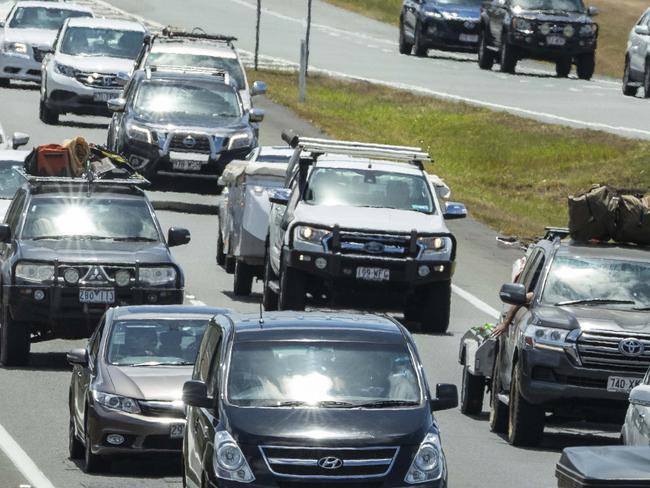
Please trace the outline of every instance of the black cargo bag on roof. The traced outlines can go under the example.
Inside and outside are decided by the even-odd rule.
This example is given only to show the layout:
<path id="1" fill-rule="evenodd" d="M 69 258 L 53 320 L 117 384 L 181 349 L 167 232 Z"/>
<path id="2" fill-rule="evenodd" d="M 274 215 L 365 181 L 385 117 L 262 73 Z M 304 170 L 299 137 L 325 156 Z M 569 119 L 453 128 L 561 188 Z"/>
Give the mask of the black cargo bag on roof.
<path id="1" fill-rule="evenodd" d="M 618 202 L 617 194 L 608 187 L 603 185 L 595 185 L 586 192 L 568 197 L 569 229 L 571 236 L 574 240 L 583 242 L 591 240 L 607 241 L 615 236 L 616 228 L 616 210 Z"/>
<path id="2" fill-rule="evenodd" d="M 605 446 L 601 447 L 577 447 L 564 449 L 560 460 L 556 466 L 555 475 L 558 481 L 558 488 L 590 488 L 594 487 L 605 488 L 615 488 L 619 487 L 632 488 L 650 488 L 650 448 L 646 447 L 616 446 Z"/>
<path id="3" fill-rule="evenodd" d="M 650 197 L 645 197 L 641 198 L 635 195 L 622 195 L 619 200 L 618 205 L 618 211 L 617 228 L 615 236 L 615 240 L 619 242 L 632 243 L 643 245 L 650 245 Z"/>

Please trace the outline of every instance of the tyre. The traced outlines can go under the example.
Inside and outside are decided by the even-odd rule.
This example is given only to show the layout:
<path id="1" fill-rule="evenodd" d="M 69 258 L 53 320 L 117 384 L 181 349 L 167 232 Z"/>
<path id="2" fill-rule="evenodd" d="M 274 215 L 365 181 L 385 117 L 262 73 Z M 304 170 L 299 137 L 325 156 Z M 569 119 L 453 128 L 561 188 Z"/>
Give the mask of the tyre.
<path id="1" fill-rule="evenodd" d="M 485 378 L 481 376 L 474 376 L 469 370 L 469 368 L 466 364 L 463 369 L 460 406 L 462 414 L 471 415 L 479 415 L 482 411 L 485 386 Z"/>
<path id="2" fill-rule="evenodd" d="M 520 393 L 521 375 L 520 366 L 516 364 L 513 371 L 510 393 L 508 433 L 508 441 L 511 445 L 523 447 L 534 447 L 539 445 L 542 441 L 545 421 L 545 413 L 543 409 L 526 401 Z"/>
<path id="3" fill-rule="evenodd" d="M 630 85 L 631 81 L 630 67 L 630 63 L 629 58 L 626 58 L 622 83 L 622 91 L 625 96 L 636 96 L 638 91 L 638 87 Z"/>
<path id="4" fill-rule="evenodd" d="M 495 365 L 492 377 L 492 382 L 490 392 L 490 406 L 489 425 L 492 432 L 500 434 L 505 433 L 508 429 L 508 407 L 498 399 L 498 394 L 500 391 L 499 368 L 499 356 L 497 353 L 495 361 Z"/>
<path id="5" fill-rule="evenodd" d="M 578 56 L 576 60 L 578 78 L 582 80 L 590 80 L 593 76 L 595 69 L 595 53 L 586 53 Z"/>
<path id="6" fill-rule="evenodd" d="M 505 73 L 514 74 L 516 69 L 517 59 L 515 53 L 515 48 L 507 42 L 508 41 L 504 38 L 501 44 L 500 55 L 500 71 Z"/>
<path id="7" fill-rule="evenodd" d="M 567 78 L 571 72 L 572 64 L 572 59 L 569 57 L 564 57 L 556 60 L 556 73 L 557 77 L 562 78 Z"/>
<path id="8" fill-rule="evenodd" d="M 450 313 L 451 291 L 451 281 L 445 281 L 430 284 L 422 287 L 415 292 L 415 297 L 407 307 L 405 314 L 406 320 L 413 320 L 419 322 L 424 333 L 442 334 L 446 333 L 449 325 Z"/>
<path id="9" fill-rule="evenodd" d="M 92 453 L 90 436 L 89 436 L 87 424 L 86 423 L 85 434 L 84 457 L 84 472 L 89 473 L 98 473 L 108 471 L 110 468 L 110 462 L 109 458 Z"/>
<path id="10" fill-rule="evenodd" d="M 276 278 L 271 266 L 270 259 L 268 256 L 268 250 L 267 252 L 267 256 L 265 260 L 264 275 L 264 279 L 263 294 L 262 303 L 265 311 L 274 311 L 278 310 L 278 295 L 274 291 L 270 289 L 269 284 L 270 281 Z"/>
<path id="11" fill-rule="evenodd" d="M 225 270 L 227 274 L 233 274 L 235 270 L 236 261 L 234 257 L 226 255 L 225 260 Z"/>
<path id="12" fill-rule="evenodd" d="M 419 57 L 427 57 L 428 49 L 424 43 L 422 37 L 422 29 L 420 24 L 418 23 L 416 26 L 414 33 L 414 54 Z"/>
<path id="13" fill-rule="evenodd" d="M 0 88 L 9 88 L 10 86 L 10 79 L 6 78 L 0 78 Z"/>
<path id="14" fill-rule="evenodd" d="M 57 125 L 59 122 L 59 114 L 56 112 L 48 108 L 43 100 L 41 100 L 39 106 L 39 117 L 42 122 L 49 125 Z"/>
<path id="15" fill-rule="evenodd" d="M 485 33 L 481 32 L 480 39 L 478 49 L 478 64 L 481 69 L 486 70 L 491 70 L 494 64 L 494 53 L 488 49 L 487 45 L 487 41 L 485 37 Z"/>
<path id="16" fill-rule="evenodd" d="M 278 302 L 278 306 L 280 310 L 285 310 L 304 311 L 306 304 L 306 292 L 305 288 L 306 280 L 303 272 L 295 268 L 287 267 L 281 272 L 280 281 L 280 292 Z"/>
<path id="17" fill-rule="evenodd" d="M 411 55 L 413 47 L 413 44 L 408 42 L 406 39 L 404 29 L 403 23 L 400 19 L 399 36 L 399 53 L 405 55 Z"/>
<path id="18" fill-rule="evenodd" d="M 251 293 L 254 276 L 254 268 L 241 260 L 237 260 L 235 265 L 234 276 L 234 282 L 233 291 L 236 296 L 249 296 Z"/>
<path id="19" fill-rule="evenodd" d="M 224 266 L 226 261 L 226 256 L 224 250 L 224 243 L 221 230 L 221 224 L 219 220 L 218 231 L 217 245 L 216 254 L 216 261 L 219 266 Z"/>
<path id="20" fill-rule="evenodd" d="M 650 98 L 650 60 L 646 60 L 644 70 L 643 87 L 644 91 L 643 96 L 645 98 Z"/>
<path id="21" fill-rule="evenodd" d="M 69 441 L 68 445 L 69 451 L 69 459 L 75 460 L 84 458 L 85 453 L 84 450 L 84 446 L 79 440 L 76 436 L 73 418 L 70 416 L 69 425 Z"/>
<path id="22" fill-rule="evenodd" d="M 0 324 L 0 362 L 5 366 L 23 366 L 28 365 L 30 348 L 30 327 L 28 323 L 15 321 L 7 318 L 3 324 Z"/>

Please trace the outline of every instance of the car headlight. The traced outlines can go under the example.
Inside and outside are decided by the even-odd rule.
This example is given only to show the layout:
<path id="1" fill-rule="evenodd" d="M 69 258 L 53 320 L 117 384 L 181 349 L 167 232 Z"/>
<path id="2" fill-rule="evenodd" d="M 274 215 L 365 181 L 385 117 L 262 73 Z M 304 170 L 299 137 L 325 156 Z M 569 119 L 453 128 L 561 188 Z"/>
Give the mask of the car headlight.
<path id="1" fill-rule="evenodd" d="M 244 483 L 249 483 L 254 481 L 255 477 L 242 452 L 236 442 L 227 431 L 217 431 L 215 435 L 213 457 L 213 462 L 215 474 L 219 479 L 232 480 Z"/>
<path id="2" fill-rule="evenodd" d="M 129 123 L 131 124 L 127 124 L 126 131 L 127 137 L 133 140 L 150 144 L 152 143 L 152 136 L 150 130 L 134 123 Z"/>
<path id="3" fill-rule="evenodd" d="M 26 55 L 28 51 L 28 47 L 25 43 L 17 42 L 4 42 L 3 48 L 6 53 L 19 54 Z"/>
<path id="4" fill-rule="evenodd" d="M 297 226 L 294 231 L 294 239 L 312 243 L 321 243 L 324 238 L 330 234 L 330 231 L 326 229 L 317 228 L 309 226 Z"/>
<path id="5" fill-rule="evenodd" d="M 418 237 L 418 243 L 423 248 L 425 253 L 428 252 L 441 252 L 446 248 L 447 244 L 447 239 L 443 237 Z"/>
<path id="6" fill-rule="evenodd" d="M 443 15 L 439 12 L 435 10 L 429 10 L 431 11 L 427 11 L 426 14 L 429 17 L 439 19 L 443 18 Z"/>
<path id="7" fill-rule="evenodd" d="M 525 343 L 530 346 L 545 349 L 553 349 L 562 350 L 567 343 L 567 339 L 571 331 L 569 330 L 534 325 L 530 325 L 526 330 L 524 335 Z"/>
<path id="8" fill-rule="evenodd" d="M 232 150 L 250 147 L 253 141 L 253 134 L 249 131 L 238 133 L 230 136 L 229 141 L 228 150 Z"/>
<path id="9" fill-rule="evenodd" d="M 580 27 L 579 34 L 582 36 L 590 36 L 596 34 L 598 28 L 597 24 L 586 24 Z"/>
<path id="10" fill-rule="evenodd" d="M 93 399 L 99 404 L 107 408 L 134 414 L 140 413 L 140 409 L 136 400 L 131 398 L 125 397 L 118 395 L 101 392 L 102 391 L 92 390 Z"/>
<path id="11" fill-rule="evenodd" d="M 70 66 L 55 62 L 54 64 L 54 68 L 55 72 L 68 77 L 75 77 L 79 74 L 79 70 L 76 69 Z"/>
<path id="12" fill-rule="evenodd" d="M 568 38 L 571 37 L 573 37 L 575 33 L 575 28 L 570 24 L 568 24 L 564 27 L 563 32 L 564 36 Z"/>
<path id="13" fill-rule="evenodd" d="M 512 25 L 514 29 L 518 31 L 527 33 L 532 32 L 533 28 L 532 23 L 526 19 L 515 17 L 512 21 Z"/>
<path id="14" fill-rule="evenodd" d="M 413 460 L 405 478 L 405 482 L 409 484 L 416 484 L 431 481 L 439 478 L 442 474 L 442 452 L 438 435 L 433 433 L 428 433 L 419 448 Z"/>
<path id="15" fill-rule="evenodd" d="M 160 267 L 141 267 L 139 270 L 139 281 L 143 284 L 153 286 L 169 285 L 175 283 L 177 275 L 176 268 L 169 266 L 162 266 Z"/>
<path id="16" fill-rule="evenodd" d="M 15 269 L 15 276 L 16 280 L 20 280 L 31 283 L 42 283 L 50 281 L 54 278 L 54 266 L 47 264 L 23 263 L 18 263 Z"/>

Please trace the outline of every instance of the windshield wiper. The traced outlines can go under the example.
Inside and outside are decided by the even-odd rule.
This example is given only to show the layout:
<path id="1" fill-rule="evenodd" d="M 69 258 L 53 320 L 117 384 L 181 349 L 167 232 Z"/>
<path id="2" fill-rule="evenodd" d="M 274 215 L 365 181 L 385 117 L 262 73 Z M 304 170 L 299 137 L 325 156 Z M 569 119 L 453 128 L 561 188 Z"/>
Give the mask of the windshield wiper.
<path id="1" fill-rule="evenodd" d="M 592 305 L 611 304 L 629 304 L 634 305 L 636 302 L 629 300 L 605 299 L 580 299 L 576 300 L 571 300 L 559 302 L 554 304 L 556 306 L 561 306 L 583 304 L 587 305 L 594 304 Z"/>
<path id="2" fill-rule="evenodd" d="M 158 242 L 158 240 L 153 238 L 142 237 L 134 236 L 130 236 L 126 237 L 115 237 L 111 238 L 112 240 L 122 242 Z"/>
<path id="3" fill-rule="evenodd" d="M 162 366 L 183 366 L 192 365 L 195 363 L 187 361 L 171 361 L 167 362 L 155 361 L 149 361 L 147 362 L 137 363 L 133 364 L 129 364 L 128 366 L 135 367 L 141 367 Z"/>
<path id="4" fill-rule="evenodd" d="M 61 240 L 65 239 L 82 240 L 112 240 L 112 238 L 107 236 L 85 235 L 55 235 L 51 236 L 40 236 L 29 238 L 34 241 L 39 240 Z"/>
<path id="5" fill-rule="evenodd" d="M 412 406 L 417 406 L 421 403 L 416 401 L 396 400 L 378 400 L 376 401 L 358 404 L 355 404 L 354 407 L 361 408 L 385 408 L 389 407 Z"/>

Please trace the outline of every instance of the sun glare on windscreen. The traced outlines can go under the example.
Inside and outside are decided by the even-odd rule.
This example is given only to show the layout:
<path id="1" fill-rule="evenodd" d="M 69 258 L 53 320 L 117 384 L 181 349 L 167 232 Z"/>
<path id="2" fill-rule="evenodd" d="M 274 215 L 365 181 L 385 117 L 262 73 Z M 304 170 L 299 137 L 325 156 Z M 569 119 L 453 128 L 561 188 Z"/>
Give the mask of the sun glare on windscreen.
<path id="1" fill-rule="evenodd" d="M 334 385 L 330 378 L 319 373 L 314 372 L 306 375 L 294 375 L 288 380 L 286 385 L 287 397 L 293 400 L 305 402 L 309 404 L 315 404 L 321 401 L 325 401 L 331 398 L 330 393 Z"/>
<path id="2" fill-rule="evenodd" d="M 88 213 L 86 208 L 75 205 L 66 205 L 65 210 L 58 216 L 55 219 L 56 228 L 64 235 L 91 235 L 96 233 L 96 226 Z"/>

